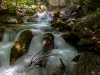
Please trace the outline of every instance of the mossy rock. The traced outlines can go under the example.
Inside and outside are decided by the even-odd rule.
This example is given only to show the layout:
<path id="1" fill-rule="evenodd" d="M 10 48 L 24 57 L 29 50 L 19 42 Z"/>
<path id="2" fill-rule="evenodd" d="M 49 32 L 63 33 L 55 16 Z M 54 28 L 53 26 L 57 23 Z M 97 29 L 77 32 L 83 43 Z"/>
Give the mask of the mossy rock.
<path id="1" fill-rule="evenodd" d="M 78 41 L 78 46 L 82 46 L 80 47 L 85 46 L 93 46 L 94 44 L 94 42 L 92 40 L 84 38 L 81 38 L 79 42 Z"/>
<path id="2" fill-rule="evenodd" d="M 94 32 L 100 29 L 100 12 L 96 13 L 95 13 L 84 17 L 76 20 L 75 24 L 73 25 L 73 29 L 72 29 L 74 34 L 75 34 L 82 38 L 82 37 L 86 36 L 91 37 L 93 33 Z M 91 35 L 88 35 L 89 34 Z"/>
<path id="3" fill-rule="evenodd" d="M 63 37 L 65 41 L 70 42 L 68 41 L 77 42 L 79 41 L 79 38 L 70 31 L 68 32 L 67 32 L 64 34 L 62 34 L 62 38 Z"/>
<path id="4" fill-rule="evenodd" d="M 45 51 L 46 52 L 51 50 L 54 49 L 54 39 L 55 39 L 53 34 L 51 33 L 46 33 L 43 37 L 42 41 L 43 47 L 43 51 Z"/>
<path id="5" fill-rule="evenodd" d="M 80 56 L 79 60 L 72 71 L 70 75 L 100 75 L 100 55 L 97 54 L 92 52 L 85 52 Z"/>
<path id="6" fill-rule="evenodd" d="M 22 32 L 18 39 L 12 47 L 11 49 L 10 58 L 10 64 L 14 64 L 15 61 L 20 57 L 28 52 L 28 50 L 31 40 L 33 37 L 33 35 L 31 31 L 30 30 L 26 30 Z"/>

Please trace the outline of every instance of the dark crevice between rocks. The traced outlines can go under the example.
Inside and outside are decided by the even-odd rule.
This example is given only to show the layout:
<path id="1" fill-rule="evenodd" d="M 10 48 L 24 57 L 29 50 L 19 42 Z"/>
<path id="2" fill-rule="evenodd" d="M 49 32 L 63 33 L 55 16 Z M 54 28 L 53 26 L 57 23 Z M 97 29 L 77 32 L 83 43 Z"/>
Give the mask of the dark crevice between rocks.
<path id="1" fill-rule="evenodd" d="M 0 28 L 0 41 L 1 43 L 3 38 L 4 32 L 4 28 Z"/>

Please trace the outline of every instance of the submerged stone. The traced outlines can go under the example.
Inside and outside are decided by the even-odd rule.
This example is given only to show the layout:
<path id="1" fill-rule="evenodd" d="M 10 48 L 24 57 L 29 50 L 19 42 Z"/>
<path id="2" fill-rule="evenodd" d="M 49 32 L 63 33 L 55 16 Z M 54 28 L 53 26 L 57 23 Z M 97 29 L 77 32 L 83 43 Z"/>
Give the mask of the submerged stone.
<path id="1" fill-rule="evenodd" d="M 60 65 L 55 68 L 54 69 L 49 71 L 48 74 L 49 75 L 69 75 L 69 69 L 68 68 L 64 63 L 60 57 Z"/>
<path id="2" fill-rule="evenodd" d="M 17 59 L 23 55 L 28 52 L 28 50 L 31 40 L 33 36 L 32 32 L 30 30 L 26 30 L 22 32 L 18 39 L 14 44 L 11 49 L 10 58 L 10 64 L 14 64 Z"/>

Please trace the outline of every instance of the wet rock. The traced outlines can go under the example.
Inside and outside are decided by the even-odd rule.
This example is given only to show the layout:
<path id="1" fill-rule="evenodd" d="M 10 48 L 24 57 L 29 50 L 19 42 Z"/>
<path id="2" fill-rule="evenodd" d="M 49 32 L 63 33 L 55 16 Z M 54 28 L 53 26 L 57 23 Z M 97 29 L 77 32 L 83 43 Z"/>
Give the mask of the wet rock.
<path id="1" fill-rule="evenodd" d="M 63 33 L 62 36 L 66 42 L 68 42 L 72 45 L 76 47 L 78 41 L 80 40 L 78 36 L 74 35 L 70 30 L 68 33 L 67 31 L 64 35 Z"/>
<path id="2" fill-rule="evenodd" d="M 28 22 L 36 22 L 36 20 L 33 16 L 29 16 L 28 18 Z"/>
<path id="3" fill-rule="evenodd" d="M 49 75 L 69 75 L 69 70 L 60 57 L 60 63 L 61 61 L 60 65 L 53 69 L 47 74 Z"/>
<path id="4" fill-rule="evenodd" d="M 7 23 L 12 24 L 17 24 L 18 22 L 19 21 L 15 18 L 11 17 L 7 22 Z"/>
<path id="5" fill-rule="evenodd" d="M 43 50 L 46 51 L 52 50 L 54 47 L 54 35 L 51 33 L 46 33 L 43 37 L 42 43 L 43 45 Z"/>
<path id="6" fill-rule="evenodd" d="M 54 20 L 51 21 L 51 26 L 55 28 L 59 31 L 61 32 L 65 32 L 72 29 L 72 26 L 69 25 L 65 22 L 59 18 L 60 19 Z"/>
<path id="7" fill-rule="evenodd" d="M 72 71 L 70 75 L 99 75 L 100 73 L 100 55 L 97 54 L 92 52 L 85 52 L 82 54 L 81 55 L 78 62 L 77 63 Z"/>
<path id="8" fill-rule="evenodd" d="M 89 46 L 93 46 L 95 44 L 92 40 L 83 38 L 82 37 L 78 43 L 78 46 L 85 46 L 83 47 Z"/>
<path id="9" fill-rule="evenodd" d="M 99 23 L 100 25 L 100 20 L 99 22 L 100 18 L 99 19 L 100 15 L 100 12 L 97 13 L 95 13 L 84 17 L 77 20 L 76 21 L 73 27 L 73 33 L 77 35 L 78 35 L 82 34 L 80 35 L 84 34 L 81 32 L 84 31 L 86 31 L 86 33 L 90 33 L 91 35 L 92 32 L 96 32 L 94 31 L 100 28 Z M 82 30 L 82 31 L 81 31 L 81 30 Z"/>
<path id="10" fill-rule="evenodd" d="M 78 33 L 79 38 L 89 38 L 93 36 L 92 30 L 88 28 L 84 27 L 80 29 L 80 32 L 78 32 L 75 28 L 74 30 L 75 34 Z"/>
<path id="11" fill-rule="evenodd" d="M 59 0 L 61 1 L 57 0 L 51 0 L 47 2 L 49 2 L 49 9 L 54 10 L 58 8 L 64 7 L 68 4 L 70 4 L 70 1 L 68 0 L 66 4 L 66 0 Z"/>
<path id="12" fill-rule="evenodd" d="M 54 14 L 53 19 L 56 19 L 61 18 L 61 12 L 60 11 L 56 11 L 52 13 Z"/>
<path id="13" fill-rule="evenodd" d="M 92 14 L 84 17 L 77 20 L 76 21 L 74 25 L 73 24 L 73 28 L 72 31 L 74 35 L 78 36 L 80 40 L 77 42 L 77 45 L 83 48 L 80 49 L 83 50 L 91 50 L 98 51 L 99 53 L 99 49 L 95 47 L 98 47 L 95 45 L 99 45 L 100 43 L 100 35 L 99 34 L 100 28 L 99 24 L 100 26 L 100 20 L 99 22 L 100 18 L 99 19 L 100 15 L 100 12 L 98 12 L 93 14 Z"/>
<path id="14" fill-rule="evenodd" d="M 95 51 L 95 46 L 96 46 L 94 41 L 93 41 L 90 39 L 85 38 L 81 38 L 79 42 L 77 44 L 81 51 Z"/>
<path id="15" fill-rule="evenodd" d="M 81 14 L 80 12 L 82 11 L 82 9 L 80 5 L 73 4 L 69 6 L 65 11 L 67 17 L 70 18 L 78 18 L 82 15 Z"/>
<path id="16" fill-rule="evenodd" d="M 28 50 L 31 40 L 33 36 L 32 32 L 30 30 L 26 30 L 22 32 L 18 39 L 14 44 L 11 49 L 10 58 L 10 64 L 14 64 L 17 59 L 28 52 Z"/>
<path id="17" fill-rule="evenodd" d="M 0 43 L 2 40 L 4 32 L 4 28 L 0 28 Z"/>

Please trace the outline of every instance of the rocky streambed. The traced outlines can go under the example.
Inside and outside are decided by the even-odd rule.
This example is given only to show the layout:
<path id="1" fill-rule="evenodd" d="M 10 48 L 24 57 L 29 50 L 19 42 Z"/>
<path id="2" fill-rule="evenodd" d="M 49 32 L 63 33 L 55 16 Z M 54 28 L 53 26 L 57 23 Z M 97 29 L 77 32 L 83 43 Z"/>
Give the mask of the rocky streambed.
<path id="1" fill-rule="evenodd" d="M 63 33 L 62 36 L 65 40 L 65 41 L 70 43 L 72 45 L 76 47 L 81 54 L 77 57 L 74 59 L 76 59 L 75 61 L 77 62 L 75 66 L 70 75 L 99 75 L 100 73 L 100 62 L 99 64 L 100 60 L 100 12 L 98 12 L 81 17 L 83 18 L 79 17 L 75 18 L 75 16 L 69 16 L 71 17 L 66 16 L 62 17 L 59 15 L 61 14 L 59 10 L 55 15 L 53 22 L 52 20 L 51 23 L 52 25 L 50 26 L 56 27 L 54 28 Z M 76 16 L 78 15 L 80 14 L 76 14 Z"/>

